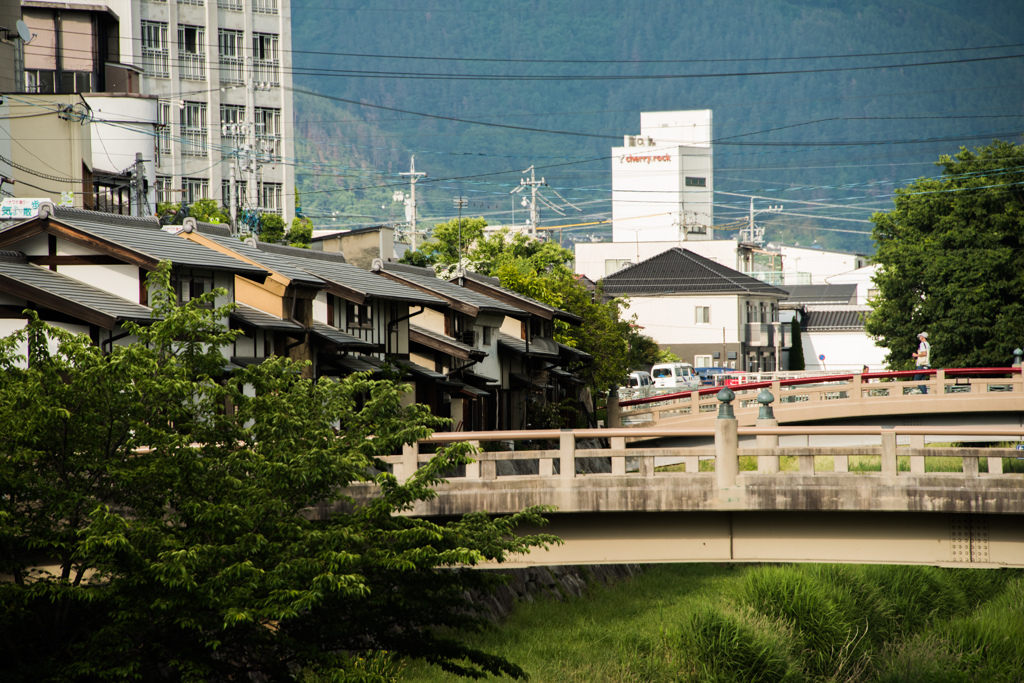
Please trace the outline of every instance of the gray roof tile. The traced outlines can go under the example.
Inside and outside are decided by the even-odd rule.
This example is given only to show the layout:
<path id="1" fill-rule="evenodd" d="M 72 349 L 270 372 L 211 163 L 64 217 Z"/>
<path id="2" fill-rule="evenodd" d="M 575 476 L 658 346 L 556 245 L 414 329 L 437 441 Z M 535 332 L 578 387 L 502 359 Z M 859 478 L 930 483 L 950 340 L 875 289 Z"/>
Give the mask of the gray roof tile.
<path id="1" fill-rule="evenodd" d="M 329 282 L 333 282 L 359 292 L 368 297 L 401 301 L 416 305 L 439 306 L 444 303 L 441 299 L 387 279 L 347 263 L 341 258 L 325 258 L 321 255 L 331 253 L 259 243 L 260 250 L 275 254 L 293 265 Z"/>
<path id="2" fill-rule="evenodd" d="M 676 247 L 603 278 L 604 294 L 612 296 L 651 296 L 671 294 L 757 294 L 785 298 L 787 291 L 767 284 L 750 276 L 682 248 Z"/>
<path id="3" fill-rule="evenodd" d="M 291 260 L 278 254 L 254 247 L 234 237 L 221 235 L 211 232 L 201 232 L 203 236 L 223 246 L 240 255 L 252 260 L 268 269 L 298 284 L 317 286 L 323 286 L 324 283 L 322 279 L 301 268 L 297 267 Z"/>
<path id="4" fill-rule="evenodd" d="M 152 314 L 152 309 L 84 283 L 54 271 L 28 263 L 24 257 L 5 251 L 0 258 L 0 291 L 5 290 L 4 281 L 17 283 L 23 287 L 64 300 L 73 305 L 86 308 L 117 321 L 150 321 Z"/>
<path id="5" fill-rule="evenodd" d="M 432 268 L 420 268 L 392 262 L 386 262 L 383 269 L 390 274 L 416 285 L 425 288 L 447 300 L 455 301 L 478 308 L 485 312 L 498 313 L 521 319 L 528 315 L 524 310 L 444 280 L 437 277 Z"/>

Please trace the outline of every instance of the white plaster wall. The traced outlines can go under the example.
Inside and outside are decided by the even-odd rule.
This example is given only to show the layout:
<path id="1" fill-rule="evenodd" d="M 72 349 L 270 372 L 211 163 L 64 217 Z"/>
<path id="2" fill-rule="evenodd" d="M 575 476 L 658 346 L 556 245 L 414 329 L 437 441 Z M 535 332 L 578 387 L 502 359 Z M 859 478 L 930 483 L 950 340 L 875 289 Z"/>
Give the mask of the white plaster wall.
<path id="1" fill-rule="evenodd" d="M 782 255 L 783 271 L 789 273 L 809 273 L 811 277 L 811 284 L 837 283 L 834 276 L 851 272 L 863 267 L 866 262 L 865 257 L 847 253 L 782 245 L 780 249 Z"/>
<path id="2" fill-rule="evenodd" d="M 868 305 L 868 292 L 875 287 L 872 280 L 879 267 L 878 263 L 861 268 L 826 278 L 829 284 L 857 284 L 857 298 L 856 303 L 859 305 Z"/>
<path id="3" fill-rule="evenodd" d="M 869 366 L 870 371 L 882 371 L 886 369 L 884 358 L 888 350 L 875 346 L 873 340 L 861 331 L 836 332 L 802 332 L 801 339 L 806 370 L 820 370 L 844 372 L 851 371 L 860 371 L 864 365 Z M 818 359 L 819 354 L 825 356 L 824 362 Z"/>
<path id="4" fill-rule="evenodd" d="M 146 197 L 149 211 L 139 215 L 151 215 L 155 213 L 155 142 L 158 100 L 154 97 L 139 96 L 127 97 L 89 95 L 84 97 L 94 113 L 94 120 L 90 126 L 92 142 L 92 164 L 94 168 L 112 171 L 121 171 L 134 164 L 136 153 L 142 153 L 149 190 Z"/>
<path id="5" fill-rule="evenodd" d="M 319 291 L 316 295 L 312 302 L 312 316 L 314 321 L 326 324 L 328 318 L 327 293 L 323 291 Z M 344 314 L 344 308 L 343 306 L 342 315 Z"/>
<path id="6" fill-rule="evenodd" d="M 119 264 L 117 265 L 92 265 L 58 266 L 58 271 L 62 274 L 133 302 L 139 303 L 139 268 L 133 265 Z"/>
<path id="7" fill-rule="evenodd" d="M 736 343 L 739 339 L 739 301 L 736 295 L 713 296 L 638 297 L 631 298 L 627 316 L 635 314 L 644 334 L 651 337 L 659 344 L 683 343 L 692 344 L 714 344 L 723 342 L 723 329 L 725 343 Z M 710 324 L 697 324 L 695 310 L 697 306 L 710 306 Z"/>

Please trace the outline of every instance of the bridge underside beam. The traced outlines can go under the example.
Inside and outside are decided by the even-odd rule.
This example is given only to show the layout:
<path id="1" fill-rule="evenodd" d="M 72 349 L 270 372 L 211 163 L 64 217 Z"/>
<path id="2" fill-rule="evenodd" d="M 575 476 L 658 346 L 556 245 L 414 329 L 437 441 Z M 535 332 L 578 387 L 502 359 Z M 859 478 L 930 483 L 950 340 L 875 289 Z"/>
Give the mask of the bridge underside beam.
<path id="1" fill-rule="evenodd" d="M 1024 526 L 1018 516 L 891 512 L 792 512 L 712 511 L 708 512 L 605 512 L 550 515 L 551 524 L 540 530 L 561 537 L 566 543 L 505 562 L 502 567 L 580 564 L 688 562 L 802 562 L 907 564 L 983 568 L 1024 567 Z"/>

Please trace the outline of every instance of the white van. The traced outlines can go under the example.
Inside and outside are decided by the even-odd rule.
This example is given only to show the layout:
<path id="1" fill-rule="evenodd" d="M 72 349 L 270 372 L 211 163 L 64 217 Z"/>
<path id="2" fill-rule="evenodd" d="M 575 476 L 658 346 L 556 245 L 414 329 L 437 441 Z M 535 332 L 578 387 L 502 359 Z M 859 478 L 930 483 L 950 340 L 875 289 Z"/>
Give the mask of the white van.
<path id="1" fill-rule="evenodd" d="M 699 389 L 701 381 L 693 366 L 688 363 L 680 363 L 664 363 L 654 365 L 650 373 L 654 382 L 654 388 L 657 393 L 666 393 L 666 390 L 675 391 L 687 391 Z"/>
<path id="2" fill-rule="evenodd" d="M 619 388 L 619 396 L 620 400 L 628 400 L 648 397 L 652 394 L 653 382 L 651 375 L 645 371 L 631 371 L 627 378 L 625 386 Z"/>

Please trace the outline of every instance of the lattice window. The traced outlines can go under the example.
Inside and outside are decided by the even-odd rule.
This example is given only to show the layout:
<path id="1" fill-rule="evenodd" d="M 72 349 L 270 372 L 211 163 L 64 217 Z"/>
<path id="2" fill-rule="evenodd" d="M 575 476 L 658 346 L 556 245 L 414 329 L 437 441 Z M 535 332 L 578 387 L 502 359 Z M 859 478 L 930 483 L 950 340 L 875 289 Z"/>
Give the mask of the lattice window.
<path id="1" fill-rule="evenodd" d="M 256 108 L 255 113 L 255 128 L 258 154 L 267 156 L 272 160 L 281 160 L 281 113 L 279 109 L 263 108 Z"/>
<path id="2" fill-rule="evenodd" d="M 283 213 L 283 185 L 279 183 L 262 183 L 261 212 L 266 213 L 272 213 L 280 215 Z"/>
<path id="3" fill-rule="evenodd" d="M 141 25 L 142 41 L 142 53 L 143 67 L 147 75 L 164 78 L 169 78 L 170 74 L 169 67 L 168 26 L 166 22 L 155 22 L 143 21 Z"/>
<path id="4" fill-rule="evenodd" d="M 268 86 L 280 86 L 279 35 L 273 34 L 253 33 L 253 79 L 257 85 L 264 84 Z"/>
<path id="5" fill-rule="evenodd" d="M 206 156 L 208 144 L 207 104 L 199 102 L 185 102 L 184 106 L 181 111 L 181 123 L 182 155 L 191 156 Z"/>
<path id="6" fill-rule="evenodd" d="M 180 78 L 189 80 L 206 80 L 206 61 L 205 28 L 197 26 L 178 25 L 178 56 Z"/>
<path id="7" fill-rule="evenodd" d="M 221 83 L 230 84 L 243 84 L 245 79 L 244 58 L 244 31 L 222 30 L 218 33 L 220 72 Z"/>
<path id="8" fill-rule="evenodd" d="M 253 0 L 253 10 L 255 13 L 274 14 L 278 14 L 278 4 L 277 0 Z"/>
<path id="9" fill-rule="evenodd" d="M 209 180 L 205 178 L 182 178 L 182 201 L 191 205 L 201 199 L 209 198 Z"/>

